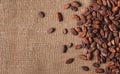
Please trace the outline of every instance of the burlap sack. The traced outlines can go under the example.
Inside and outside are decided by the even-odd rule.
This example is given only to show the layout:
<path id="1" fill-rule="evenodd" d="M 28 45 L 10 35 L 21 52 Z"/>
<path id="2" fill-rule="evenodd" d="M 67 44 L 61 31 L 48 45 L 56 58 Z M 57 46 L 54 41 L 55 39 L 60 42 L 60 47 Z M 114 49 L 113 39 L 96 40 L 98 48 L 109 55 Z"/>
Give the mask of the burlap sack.
<path id="1" fill-rule="evenodd" d="M 81 40 L 77 37 L 73 36 L 70 32 L 66 35 L 62 35 L 62 29 L 65 28 L 71 29 L 69 28 L 76 26 L 76 21 L 71 19 L 73 14 L 78 14 L 78 16 L 81 12 L 81 7 L 80 7 L 78 12 L 74 12 L 70 10 L 63 10 L 63 6 L 64 4 L 72 2 L 74 0 L 0 0 L 0 74 L 95 74 L 94 70 L 92 66 L 92 61 L 83 61 L 79 59 L 79 54 L 82 54 L 82 50 L 75 50 L 74 48 L 70 48 L 66 54 L 63 54 L 62 51 L 61 46 L 65 44 L 72 43 L 76 44 L 80 43 Z M 56 12 L 60 12 L 62 13 L 64 17 L 64 21 L 62 22 L 58 22 L 55 17 Z M 71 57 L 75 58 L 75 62 L 69 65 L 66 65 L 65 62 L 68 58 L 72 58 Z M 81 2 L 83 7 L 85 7 L 89 5 L 90 1 L 91 0 L 77 0 Z M 51 27 L 55 27 L 56 28 L 56 32 L 52 34 L 47 34 L 47 30 Z M 83 71 L 81 68 L 82 65 L 86 65 L 89 66 L 91 71 L 87 72 Z M 39 11 L 44 11 L 46 15 L 46 17 L 42 19 L 38 16 Z"/>

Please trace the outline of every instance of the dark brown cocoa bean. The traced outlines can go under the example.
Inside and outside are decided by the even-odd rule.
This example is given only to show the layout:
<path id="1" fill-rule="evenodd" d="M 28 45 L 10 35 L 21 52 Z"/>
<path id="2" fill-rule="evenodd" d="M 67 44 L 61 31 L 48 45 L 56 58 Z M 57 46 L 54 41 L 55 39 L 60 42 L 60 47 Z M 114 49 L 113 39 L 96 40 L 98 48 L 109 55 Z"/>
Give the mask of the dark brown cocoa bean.
<path id="1" fill-rule="evenodd" d="M 66 46 L 69 48 L 71 48 L 73 45 L 73 43 L 70 43 Z"/>
<path id="2" fill-rule="evenodd" d="M 89 71 L 89 67 L 87 66 L 82 66 L 81 68 L 85 71 Z"/>
<path id="3" fill-rule="evenodd" d="M 107 0 L 107 4 L 110 9 L 112 6 L 111 2 L 109 1 L 111 0 Z"/>
<path id="4" fill-rule="evenodd" d="M 100 5 L 97 3 L 93 3 L 92 6 L 93 6 L 93 10 L 99 10 L 100 9 Z"/>
<path id="5" fill-rule="evenodd" d="M 77 34 L 78 36 L 78 32 L 74 29 L 76 28 L 71 28 L 71 33 L 76 36 Z"/>
<path id="6" fill-rule="evenodd" d="M 82 42 L 86 44 L 89 44 L 89 40 L 86 38 L 82 38 Z"/>
<path id="7" fill-rule="evenodd" d="M 95 19 L 97 17 L 97 13 L 98 12 L 94 11 L 93 10 L 92 15 Z"/>
<path id="8" fill-rule="evenodd" d="M 93 57 L 92 53 L 88 53 L 87 56 L 87 60 L 92 60 Z"/>
<path id="9" fill-rule="evenodd" d="M 86 22 L 86 17 L 84 15 L 80 15 L 80 18 L 83 24 L 87 23 Z"/>
<path id="10" fill-rule="evenodd" d="M 40 17 L 43 18 L 45 17 L 45 13 L 42 11 L 40 11 L 39 14 Z"/>
<path id="11" fill-rule="evenodd" d="M 75 58 L 69 58 L 66 62 L 66 64 L 69 64 L 73 63 L 74 59 Z"/>
<path id="12" fill-rule="evenodd" d="M 102 43 L 102 41 L 97 38 L 94 38 L 94 41 L 99 44 L 101 45 Z"/>
<path id="13" fill-rule="evenodd" d="M 55 30 L 55 28 L 49 28 L 47 31 L 48 34 L 50 34 L 54 32 Z"/>
<path id="14" fill-rule="evenodd" d="M 112 25 L 109 25 L 109 29 L 112 31 L 116 31 L 117 29 L 117 28 L 114 24 L 110 24 Z"/>
<path id="15" fill-rule="evenodd" d="M 100 67 L 100 64 L 95 62 L 94 64 L 93 62 L 93 66 L 97 68 Z"/>
<path id="16" fill-rule="evenodd" d="M 71 10 L 76 12 L 77 10 L 78 12 L 78 8 L 73 6 L 69 7 L 71 8 Z"/>
<path id="17" fill-rule="evenodd" d="M 66 53 L 68 49 L 67 46 L 68 45 L 63 45 L 62 50 L 63 48 L 63 53 Z"/>
<path id="18" fill-rule="evenodd" d="M 103 16 L 105 16 L 107 14 L 105 10 L 100 10 L 99 13 Z"/>
<path id="19" fill-rule="evenodd" d="M 59 22 L 63 21 L 63 17 L 61 13 L 59 11 L 56 15 L 57 19 Z"/>
<path id="20" fill-rule="evenodd" d="M 103 1 L 103 5 L 106 6 L 107 6 L 107 0 L 101 0 Z"/>
<path id="21" fill-rule="evenodd" d="M 67 34 L 68 32 L 69 31 L 65 28 L 64 30 L 63 28 L 63 34 Z"/>
<path id="22" fill-rule="evenodd" d="M 79 26 L 83 25 L 83 24 L 82 20 L 81 20 L 77 22 L 78 27 Z"/>

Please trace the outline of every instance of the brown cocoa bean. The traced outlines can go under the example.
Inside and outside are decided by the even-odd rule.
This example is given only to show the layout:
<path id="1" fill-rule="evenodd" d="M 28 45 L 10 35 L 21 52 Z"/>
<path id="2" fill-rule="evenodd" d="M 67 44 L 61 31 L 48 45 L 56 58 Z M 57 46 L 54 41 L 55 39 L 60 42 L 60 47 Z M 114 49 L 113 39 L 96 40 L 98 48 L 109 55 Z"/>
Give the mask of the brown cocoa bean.
<path id="1" fill-rule="evenodd" d="M 89 42 L 87 38 L 82 38 L 82 42 L 86 44 L 89 44 Z"/>
<path id="2" fill-rule="evenodd" d="M 110 9 L 112 6 L 111 2 L 109 1 L 111 0 L 107 0 L 107 4 Z"/>
<path id="3" fill-rule="evenodd" d="M 110 24 L 112 25 L 109 25 L 109 29 L 112 31 L 116 31 L 117 29 L 117 28 L 114 24 Z"/>
<path id="4" fill-rule="evenodd" d="M 93 10 L 99 10 L 100 9 L 100 5 L 97 3 L 93 3 L 92 6 L 93 6 Z"/>
<path id="5" fill-rule="evenodd" d="M 67 34 L 68 32 L 69 31 L 65 28 L 64 30 L 63 28 L 63 34 Z"/>
<path id="6" fill-rule="evenodd" d="M 102 43 L 102 41 L 97 38 L 94 38 L 94 41 L 99 44 L 101 45 Z"/>
<path id="7" fill-rule="evenodd" d="M 108 48 L 110 52 L 111 52 L 115 53 L 116 51 L 113 47 L 109 47 L 111 48 Z"/>
<path id="8" fill-rule="evenodd" d="M 81 3 L 77 1 L 74 1 L 70 4 L 75 7 L 80 7 L 81 5 Z"/>
<path id="9" fill-rule="evenodd" d="M 73 43 L 70 43 L 66 46 L 69 48 L 71 48 L 73 45 Z"/>
<path id="10" fill-rule="evenodd" d="M 80 17 L 77 15 L 73 15 L 73 19 L 77 20 L 75 21 L 80 21 Z"/>
<path id="11" fill-rule="evenodd" d="M 92 53 L 88 53 L 87 56 L 87 60 L 92 60 L 93 56 L 92 57 Z"/>
<path id="12" fill-rule="evenodd" d="M 86 17 L 84 15 L 80 15 L 80 18 L 83 24 L 87 23 L 86 22 Z"/>
<path id="13" fill-rule="evenodd" d="M 63 48 L 63 53 L 66 53 L 68 49 L 67 46 L 68 45 L 63 45 L 62 50 Z"/>
<path id="14" fill-rule="evenodd" d="M 98 68 L 94 71 L 96 71 L 96 73 L 104 73 L 104 69 L 100 68 Z"/>
<path id="15" fill-rule="evenodd" d="M 79 45 L 75 45 L 75 49 L 81 49 L 82 47 L 82 45 L 78 44 Z"/>
<path id="16" fill-rule="evenodd" d="M 55 30 L 55 28 L 49 28 L 47 31 L 48 34 L 50 34 L 54 32 Z"/>
<path id="17" fill-rule="evenodd" d="M 78 12 L 78 8 L 73 6 L 69 7 L 71 8 L 71 10 L 76 12 L 77 10 Z"/>
<path id="18" fill-rule="evenodd" d="M 64 9 L 69 9 L 71 5 L 69 2 L 68 4 L 66 4 L 64 5 Z"/>
<path id="19" fill-rule="evenodd" d="M 118 7 L 120 7 L 120 0 L 118 0 Z"/>
<path id="20" fill-rule="evenodd" d="M 107 0 L 101 0 L 103 1 L 103 5 L 106 6 L 107 6 Z"/>
<path id="21" fill-rule="evenodd" d="M 93 66 L 97 68 L 100 67 L 100 64 L 95 62 L 94 64 L 93 62 Z"/>
<path id="22" fill-rule="evenodd" d="M 78 37 L 82 38 L 86 36 L 86 32 L 80 32 L 78 35 Z"/>
<path id="23" fill-rule="evenodd" d="M 42 11 L 40 11 L 39 14 L 40 17 L 43 18 L 45 17 L 45 13 Z"/>
<path id="24" fill-rule="evenodd" d="M 85 55 L 80 55 L 80 59 L 85 60 L 87 60 L 87 56 Z"/>
<path id="25" fill-rule="evenodd" d="M 61 13 L 59 11 L 56 15 L 57 18 L 59 22 L 63 21 L 63 17 Z"/>
<path id="26" fill-rule="evenodd" d="M 97 0 L 97 2 L 99 5 L 103 5 L 103 4 L 102 0 Z"/>
<path id="27" fill-rule="evenodd" d="M 66 64 L 69 64 L 73 63 L 74 59 L 75 58 L 69 58 L 66 62 Z"/>
<path id="28" fill-rule="evenodd" d="M 78 32 L 82 32 L 82 31 L 81 27 L 75 27 L 75 30 Z"/>
<path id="29" fill-rule="evenodd" d="M 76 36 L 77 34 L 78 36 L 78 32 L 74 29 L 76 28 L 71 28 L 71 33 Z"/>
<path id="30" fill-rule="evenodd" d="M 88 8 L 84 7 L 81 9 L 82 14 L 83 13 L 85 13 L 89 11 Z"/>
<path id="31" fill-rule="evenodd" d="M 119 8 L 117 6 L 113 8 L 112 11 L 115 12 L 119 10 Z"/>
<path id="32" fill-rule="evenodd" d="M 85 71 L 89 71 L 89 67 L 87 66 L 82 66 L 81 68 Z"/>

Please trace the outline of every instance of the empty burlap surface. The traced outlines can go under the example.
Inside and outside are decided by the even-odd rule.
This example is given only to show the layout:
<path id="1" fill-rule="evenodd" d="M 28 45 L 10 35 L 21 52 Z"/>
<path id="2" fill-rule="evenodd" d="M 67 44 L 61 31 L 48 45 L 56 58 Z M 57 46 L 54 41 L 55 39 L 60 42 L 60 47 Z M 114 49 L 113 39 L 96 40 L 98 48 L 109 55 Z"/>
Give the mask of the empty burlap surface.
<path id="1" fill-rule="evenodd" d="M 74 48 L 70 48 L 66 54 L 63 54 L 62 51 L 61 46 L 72 42 L 75 44 L 79 44 L 81 40 L 77 37 L 73 36 L 70 32 L 66 35 L 62 35 L 62 29 L 65 28 L 71 29 L 69 28 L 76 26 L 76 21 L 71 19 L 73 14 L 78 14 L 82 13 L 80 11 L 81 7 L 79 8 L 79 12 L 74 12 L 70 10 L 63 10 L 63 5 L 67 3 L 74 1 L 72 0 L 0 0 L 0 74 L 95 74 L 94 70 L 92 66 L 91 67 L 92 63 L 91 61 L 83 61 L 79 59 L 79 54 L 82 54 L 82 50 L 75 50 Z M 64 17 L 64 21 L 62 22 L 58 22 L 55 17 L 56 12 L 62 12 L 62 13 Z M 75 58 L 75 62 L 69 65 L 66 65 L 65 62 L 68 58 L 72 58 L 71 57 Z M 77 0 L 81 2 L 83 7 L 87 7 L 90 1 L 91 0 Z M 47 34 L 47 30 L 51 27 L 55 27 L 56 28 L 56 32 L 52 34 Z M 87 72 L 83 71 L 81 68 L 82 65 L 85 65 L 89 66 L 91 71 Z M 46 17 L 42 19 L 38 16 L 39 11 L 44 11 L 46 15 Z"/>

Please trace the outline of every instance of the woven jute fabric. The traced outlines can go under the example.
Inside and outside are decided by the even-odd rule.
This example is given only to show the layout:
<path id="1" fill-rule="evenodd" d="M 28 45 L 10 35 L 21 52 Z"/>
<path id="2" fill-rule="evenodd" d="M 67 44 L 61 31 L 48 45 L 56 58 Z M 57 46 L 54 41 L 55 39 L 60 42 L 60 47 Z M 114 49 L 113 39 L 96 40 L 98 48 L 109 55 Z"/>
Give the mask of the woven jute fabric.
<path id="1" fill-rule="evenodd" d="M 61 47 L 62 45 L 70 43 L 79 44 L 81 40 L 77 37 L 73 36 L 70 32 L 66 35 L 62 34 L 62 30 L 65 28 L 69 29 L 76 26 L 76 21 L 72 19 L 72 15 L 75 14 L 81 15 L 81 8 L 83 7 L 87 7 L 89 5 L 90 1 L 91 0 L 77 0 L 82 3 L 82 7 L 81 7 L 80 7 L 78 12 L 74 12 L 69 9 L 64 11 L 63 6 L 64 4 L 72 2 L 74 0 L 0 0 L 0 74 L 95 74 L 94 70 L 95 69 L 91 66 L 93 61 L 84 61 L 79 59 L 79 55 L 84 53 L 83 52 L 82 48 L 81 50 L 75 50 L 74 48 L 70 48 L 67 53 L 63 54 L 62 51 Z M 56 17 L 55 17 L 57 12 L 61 12 L 62 13 L 64 17 L 64 21 L 62 22 L 57 21 Z M 57 31 L 52 34 L 47 34 L 47 30 L 51 27 L 55 27 Z M 90 67 L 90 71 L 88 72 L 83 71 L 80 67 L 84 65 L 86 65 Z M 65 62 L 68 59 L 73 57 L 75 60 L 72 64 L 66 65 Z M 44 11 L 46 17 L 42 19 L 43 18 L 40 18 L 38 14 L 40 11 Z"/>

